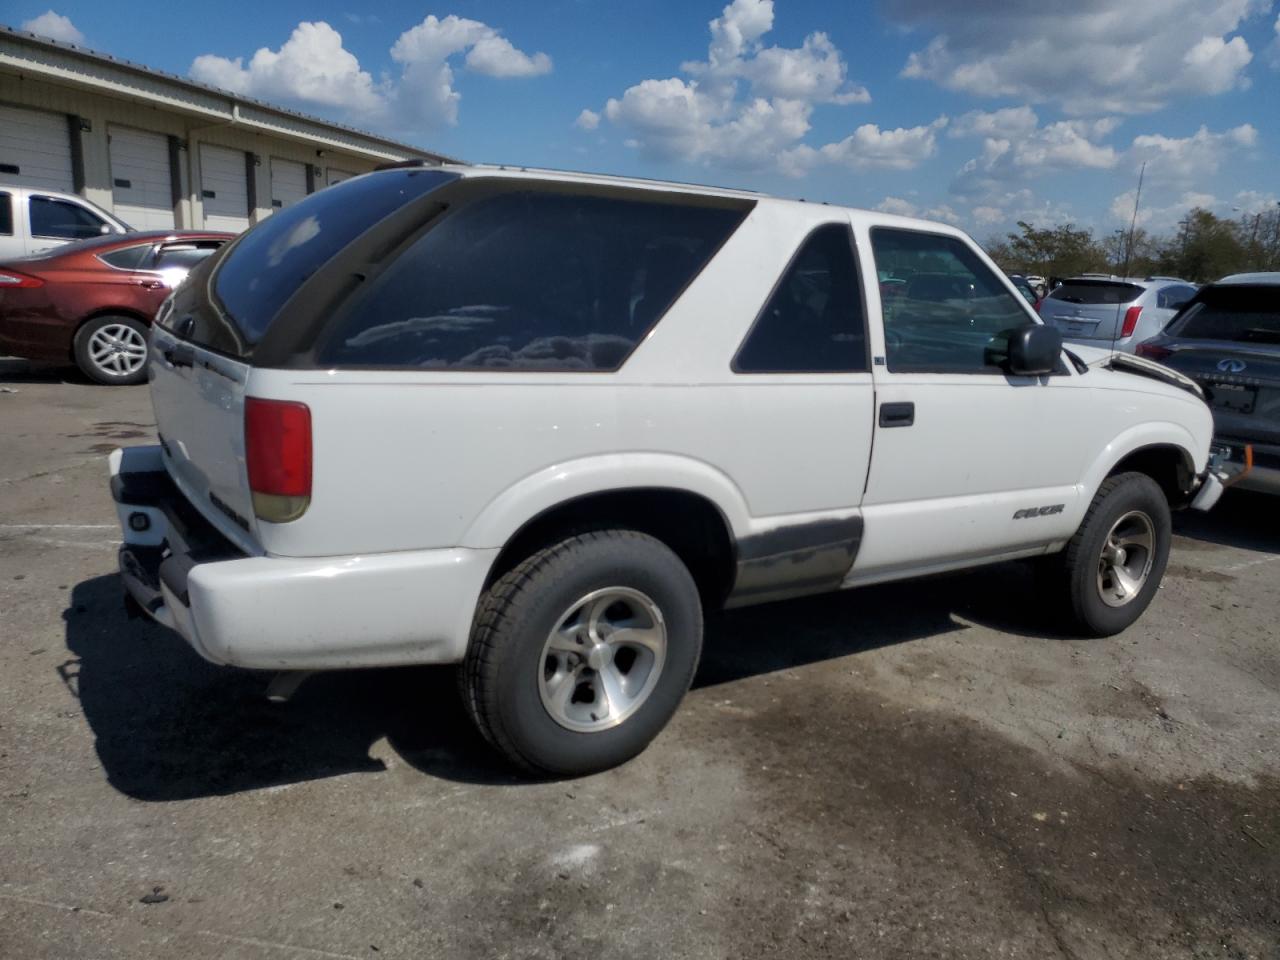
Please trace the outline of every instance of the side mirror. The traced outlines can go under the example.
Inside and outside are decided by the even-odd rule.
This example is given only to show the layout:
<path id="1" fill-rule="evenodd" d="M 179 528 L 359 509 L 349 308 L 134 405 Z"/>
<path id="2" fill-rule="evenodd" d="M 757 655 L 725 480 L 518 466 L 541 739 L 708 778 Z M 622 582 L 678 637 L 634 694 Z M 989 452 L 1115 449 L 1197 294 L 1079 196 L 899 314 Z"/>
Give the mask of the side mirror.
<path id="1" fill-rule="evenodd" d="M 1008 369 L 1011 374 L 1023 376 L 1039 376 L 1051 374 L 1057 369 L 1060 362 L 1063 346 L 1061 333 L 1052 327 L 1041 324 L 1028 323 L 1010 332 L 1008 346 Z"/>

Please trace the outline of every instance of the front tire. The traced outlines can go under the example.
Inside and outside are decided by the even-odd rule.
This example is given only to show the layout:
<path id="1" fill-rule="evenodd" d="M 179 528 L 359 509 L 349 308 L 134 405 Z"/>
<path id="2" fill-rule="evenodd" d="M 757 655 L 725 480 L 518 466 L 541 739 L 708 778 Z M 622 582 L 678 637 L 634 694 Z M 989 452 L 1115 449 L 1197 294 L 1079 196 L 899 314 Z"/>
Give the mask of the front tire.
<path id="1" fill-rule="evenodd" d="M 131 317 L 117 316 L 95 317 L 82 325 L 74 337 L 73 352 L 77 367 L 92 380 L 103 385 L 133 385 L 145 382 L 149 347 L 149 330 L 145 324 Z"/>
<path id="2" fill-rule="evenodd" d="M 1137 473 L 1125 473 L 1108 478 L 1100 487 L 1082 523 L 1062 554 L 1059 582 L 1065 589 L 1068 613 L 1077 629 L 1085 635 L 1099 637 L 1116 635 L 1134 623 L 1149 606 L 1158 589 L 1167 564 L 1172 534 L 1170 508 L 1162 490 L 1148 475 Z"/>
<path id="3" fill-rule="evenodd" d="M 656 538 L 631 530 L 603 530 L 579 534 L 536 552 L 494 583 L 481 598 L 459 681 L 465 704 L 484 737 L 514 764 L 540 774 L 579 776 L 615 767 L 640 753 L 670 720 L 691 683 L 701 651 L 702 611 L 697 585 L 680 559 Z"/>

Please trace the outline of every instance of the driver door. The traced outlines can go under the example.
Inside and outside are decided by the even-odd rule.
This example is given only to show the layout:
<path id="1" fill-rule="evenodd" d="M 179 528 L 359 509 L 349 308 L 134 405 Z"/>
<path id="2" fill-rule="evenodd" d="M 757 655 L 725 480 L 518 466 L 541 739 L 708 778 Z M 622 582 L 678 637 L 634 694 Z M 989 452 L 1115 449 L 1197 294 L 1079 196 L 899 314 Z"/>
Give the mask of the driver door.
<path id="1" fill-rule="evenodd" d="M 955 235 L 873 225 L 859 241 L 865 274 L 882 277 L 879 291 L 882 343 L 872 363 L 876 400 L 873 451 L 863 503 L 866 534 L 848 582 L 891 578 L 898 573 L 963 566 L 981 560 L 1036 552 L 1071 535 L 1068 523 L 1079 496 L 1086 445 L 1072 440 L 1090 413 L 1079 405 L 1087 397 L 1074 370 L 1064 364 L 1058 374 L 1045 377 L 1010 376 L 1002 367 L 1006 331 L 1036 320 L 1023 299 L 964 238 Z"/>

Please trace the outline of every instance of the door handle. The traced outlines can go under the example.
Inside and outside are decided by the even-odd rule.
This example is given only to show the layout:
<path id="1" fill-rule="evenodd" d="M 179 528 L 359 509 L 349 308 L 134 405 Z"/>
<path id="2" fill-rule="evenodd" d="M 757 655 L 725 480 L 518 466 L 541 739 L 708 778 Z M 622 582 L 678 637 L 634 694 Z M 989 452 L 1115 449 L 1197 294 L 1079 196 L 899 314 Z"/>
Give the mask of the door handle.
<path id="1" fill-rule="evenodd" d="M 138 281 L 137 280 L 138 285 L 146 289 L 152 290 L 164 287 L 164 283 L 160 280 L 148 279 L 143 279 Z"/>
<path id="2" fill-rule="evenodd" d="M 191 347 L 179 344 L 161 351 L 163 357 L 172 367 L 177 368 L 185 366 L 192 367 L 194 360 L 194 352 Z"/>
<path id="3" fill-rule="evenodd" d="M 895 402 L 881 404 L 879 410 L 879 426 L 883 428 L 906 427 L 913 425 L 915 408 L 913 402 Z"/>

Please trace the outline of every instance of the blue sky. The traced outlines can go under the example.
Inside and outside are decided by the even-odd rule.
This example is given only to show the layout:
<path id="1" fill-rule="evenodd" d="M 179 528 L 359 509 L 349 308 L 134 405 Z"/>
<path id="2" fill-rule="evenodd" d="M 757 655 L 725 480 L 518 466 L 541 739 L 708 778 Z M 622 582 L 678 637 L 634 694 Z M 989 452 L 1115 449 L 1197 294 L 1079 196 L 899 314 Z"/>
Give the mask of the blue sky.
<path id="1" fill-rule="evenodd" d="M 1069 220 L 1108 233 L 1128 221 L 1139 165 L 1148 161 L 1141 220 L 1153 230 L 1168 230 L 1192 204 L 1234 217 L 1277 202 L 1280 149 L 1280 19 L 1270 0 L 1078 0 L 1067 9 L 1038 0 L 900 0 L 835 4 L 806 0 L 610 3 L 599 0 L 461 0 L 431 4 L 222 0 L 219 4 L 159 4 L 140 22 L 101 2 L 9 3 L 8 21 L 141 63 L 379 132 L 465 159 L 570 168 L 716 183 L 951 220 L 985 240 L 1024 218 L 1042 225 Z"/>

